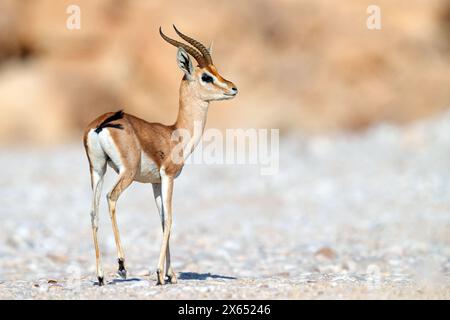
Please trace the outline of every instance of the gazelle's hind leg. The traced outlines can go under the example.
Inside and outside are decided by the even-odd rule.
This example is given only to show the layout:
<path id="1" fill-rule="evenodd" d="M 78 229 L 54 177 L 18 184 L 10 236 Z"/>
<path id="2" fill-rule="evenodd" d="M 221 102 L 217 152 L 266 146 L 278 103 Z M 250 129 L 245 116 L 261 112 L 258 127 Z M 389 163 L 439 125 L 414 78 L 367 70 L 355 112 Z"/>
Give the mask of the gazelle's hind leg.
<path id="1" fill-rule="evenodd" d="M 104 276 L 102 267 L 101 254 L 98 241 L 98 236 L 99 208 L 99 204 L 104 176 L 106 171 L 106 157 L 102 151 L 96 140 L 88 139 L 86 145 L 86 150 L 90 166 L 91 182 L 93 192 L 92 205 L 90 212 L 93 236 L 96 258 L 96 270 L 99 286 L 104 285 Z"/>
<path id="2" fill-rule="evenodd" d="M 109 211 L 112 223 L 116 246 L 117 250 L 118 262 L 119 265 L 117 274 L 122 278 L 126 279 L 127 272 L 125 266 L 125 258 L 121 243 L 120 238 L 118 227 L 116 219 L 116 204 L 118 199 L 120 195 L 132 182 L 134 178 L 134 173 L 130 171 L 125 171 L 122 173 L 120 173 L 118 180 L 112 189 L 107 195 L 107 199 L 109 207 Z"/>
<path id="3" fill-rule="evenodd" d="M 152 183 L 154 197 L 160 216 L 161 223 L 163 232 L 164 232 L 165 219 L 164 210 L 162 202 L 162 198 L 161 185 L 160 183 L 154 183 L 153 185 Z M 170 256 L 170 251 L 169 242 L 167 245 L 165 265 L 165 272 L 168 278 L 169 282 L 173 284 L 177 283 L 177 280 L 176 275 L 171 265 Z"/>
<path id="4" fill-rule="evenodd" d="M 98 281 L 98 283 L 101 287 L 104 283 L 104 277 L 102 265 L 101 253 L 99 248 L 98 237 L 98 225 L 99 219 L 98 212 L 102 186 L 103 182 L 103 177 L 106 170 L 106 162 L 105 164 L 105 168 L 102 172 L 93 171 L 92 173 L 93 197 L 91 212 L 91 220 L 95 250 L 96 258 L 96 270 Z"/>
<path id="5" fill-rule="evenodd" d="M 120 239 L 116 218 L 116 204 L 119 197 L 124 190 L 131 184 L 135 177 L 137 168 L 139 168 L 140 155 L 140 151 L 138 143 L 130 128 L 125 126 L 123 131 L 116 128 L 110 129 L 103 129 L 99 134 L 99 139 L 102 149 L 108 157 L 108 164 L 119 174 L 118 179 L 111 191 L 107 195 L 107 200 L 116 244 L 118 261 L 118 275 L 123 278 L 126 278 L 125 258 Z"/>

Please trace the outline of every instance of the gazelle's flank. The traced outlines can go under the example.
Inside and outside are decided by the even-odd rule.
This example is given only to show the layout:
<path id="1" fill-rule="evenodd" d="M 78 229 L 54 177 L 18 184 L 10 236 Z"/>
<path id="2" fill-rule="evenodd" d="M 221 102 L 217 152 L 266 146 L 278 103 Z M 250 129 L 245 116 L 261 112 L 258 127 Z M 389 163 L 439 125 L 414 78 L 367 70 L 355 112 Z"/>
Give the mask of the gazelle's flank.
<path id="1" fill-rule="evenodd" d="M 117 274 L 126 279 L 125 258 L 120 239 L 116 218 L 116 203 L 121 193 L 134 181 L 152 184 L 154 197 L 160 214 L 163 236 L 157 271 L 157 284 L 163 284 L 167 275 L 169 282 L 176 283 L 176 276 L 171 266 L 169 243 L 172 221 L 172 193 L 174 181 L 181 171 L 184 163 L 177 158 L 176 162 L 172 153 L 178 142 L 172 140 L 172 134 L 177 130 L 187 130 L 194 138 L 194 123 L 201 123 L 202 132 L 205 125 L 209 103 L 215 100 L 232 99 L 237 93 L 237 89 L 233 83 L 223 78 L 214 66 L 209 50 L 197 41 L 183 34 L 174 27 L 178 35 L 192 46 L 172 39 L 163 34 L 160 27 L 160 33 L 163 39 L 178 48 L 177 57 L 178 66 L 184 73 L 179 92 L 179 113 L 174 125 L 165 125 L 158 123 L 150 123 L 121 111 L 102 115 L 88 125 L 84 132 L 83 140 L 90 166 L 91 180 L 93 195 L 91 214 L 92 229 L 96 256 L 96 267 L 99 285 L 105 284 L 97 235 L 98 229 L 98 210 L 103 178 L 108 164 L 118 175 L 118 179 L 107 197 L 117 250 L 119 268 Z M 196 137 L 188 142 L 193 147 L 185 150 L 184 159 L 191 153 L 201 138 Z M 194 66 L 189 55 L 195 58 L 198 64 Z"/>

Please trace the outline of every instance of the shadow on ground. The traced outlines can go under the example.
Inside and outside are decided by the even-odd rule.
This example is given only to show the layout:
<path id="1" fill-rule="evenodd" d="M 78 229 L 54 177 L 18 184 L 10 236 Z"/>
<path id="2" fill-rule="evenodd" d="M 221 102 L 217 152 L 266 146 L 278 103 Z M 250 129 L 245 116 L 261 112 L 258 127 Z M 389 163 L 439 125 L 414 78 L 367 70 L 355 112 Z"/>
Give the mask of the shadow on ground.
<path id="1" fill-rule="evenodd" d="M 131 278 L 127 279 L 114 279 L 105 283 L 108 285 L 113 285 L 121 283 L 136 282 L 142 281 L 142 279 L 136 278 Z M 96 281 L 92 283 L 95 286 L 99 286 L 99 282 L 97 281 Z"/>
<path id="2" fill-rule="evenodd" d="M 206 280 L 209 278 L 215 279 L 219 279 L 236 280 L 237 278 L 229 276 L 218 275 L 209 273 L 205 273 L 185 272 L 180 272 L 178 279 L 183 280 Z"/>
<path id="3" fill-rule="evenodd" d="M 114 279 L 107 284 L 116 284 L 126 282 L 135 282 L 142 281 L 142 279 L 136 278 L 131 278 L 127 279 Z"/>

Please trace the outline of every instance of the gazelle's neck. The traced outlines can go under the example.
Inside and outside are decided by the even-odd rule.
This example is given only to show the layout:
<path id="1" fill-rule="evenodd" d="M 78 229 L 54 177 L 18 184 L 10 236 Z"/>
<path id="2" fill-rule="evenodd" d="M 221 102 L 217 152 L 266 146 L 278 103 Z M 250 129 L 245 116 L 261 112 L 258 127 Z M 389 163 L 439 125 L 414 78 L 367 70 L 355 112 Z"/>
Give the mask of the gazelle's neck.
<path id="1" fill-rule="evenodd" d="M 180 133 L 185 137 L 185 134 L 189 134 L 189 139 L 185 139 L 184 143 L 189 146 L 186 151 L 190 154 L 199 142 L 202 136 L 206 123 L 209 102 L 200 99 L 195 89 L 190 85 L 188 81 L 183 80 L 180 87 L 179 110 L 176 122 L 174 126 L 177 130 L 184 131 Z M 187 157 L 188 153 L 184 156 Z"/>

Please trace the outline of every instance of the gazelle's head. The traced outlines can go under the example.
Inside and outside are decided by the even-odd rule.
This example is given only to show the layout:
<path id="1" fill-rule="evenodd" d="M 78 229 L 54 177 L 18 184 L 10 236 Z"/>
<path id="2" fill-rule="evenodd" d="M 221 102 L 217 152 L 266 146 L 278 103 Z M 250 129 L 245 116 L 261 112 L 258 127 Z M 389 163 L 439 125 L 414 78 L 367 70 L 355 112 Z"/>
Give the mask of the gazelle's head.
<path id="1" fill-rule="evenodd" d="M 189 85 L 203 101 L 208 101 L 231 99 L 236 96 L 238 91 L 235 85 L 231 82 L 223 78 L 218 72 L 212 61 L 210 50 L 199 42 L 183 34 L 174 26 L 173 26 L 178 35 L 192 46 L 183 43 L 172 39 L 163 34 L 161 28 L 159 30 L 163 39 L 174 46 L 178 47 L 177 58 L 178 65 L 185 74 L 183 79 L 189 82 Z M 194 66 L 189 55 L 190 55 L 197 61 L 198 65 Z"/>

